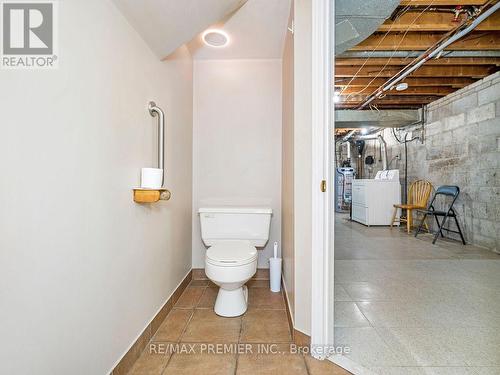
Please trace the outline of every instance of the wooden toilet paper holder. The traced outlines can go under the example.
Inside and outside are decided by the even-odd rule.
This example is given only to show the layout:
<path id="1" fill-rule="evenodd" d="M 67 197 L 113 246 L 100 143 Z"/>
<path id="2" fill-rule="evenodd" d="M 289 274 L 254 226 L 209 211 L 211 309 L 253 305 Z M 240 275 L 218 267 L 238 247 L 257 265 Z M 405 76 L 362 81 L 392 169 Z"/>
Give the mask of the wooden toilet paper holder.
<path id="1" fill-rule="evenodd" d="M 133 198 L 136 203 L 152 203 L 156 202 L 160 200 L 169 200 L 171 197 L 171 192 L 167 189 L 162 188 L 160 189 L 155 189 L 133 188 Z"/>

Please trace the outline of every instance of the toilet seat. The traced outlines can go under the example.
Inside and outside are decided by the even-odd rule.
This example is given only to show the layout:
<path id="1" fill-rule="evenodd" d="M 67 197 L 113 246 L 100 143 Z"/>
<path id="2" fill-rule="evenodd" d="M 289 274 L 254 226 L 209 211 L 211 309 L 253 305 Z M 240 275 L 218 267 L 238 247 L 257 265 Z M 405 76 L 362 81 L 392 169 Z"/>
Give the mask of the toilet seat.
<path id="1" fill-rule="evenodd" d="M 215 244 L 208 249 L 206 253 L 206 262 L 216 266 L 227 267 L 231 267 L 240 266 L 255 262 L 257 259 L 257 249 L 248 242 L 246 241 L 230 241 L 228 240 Z"/>

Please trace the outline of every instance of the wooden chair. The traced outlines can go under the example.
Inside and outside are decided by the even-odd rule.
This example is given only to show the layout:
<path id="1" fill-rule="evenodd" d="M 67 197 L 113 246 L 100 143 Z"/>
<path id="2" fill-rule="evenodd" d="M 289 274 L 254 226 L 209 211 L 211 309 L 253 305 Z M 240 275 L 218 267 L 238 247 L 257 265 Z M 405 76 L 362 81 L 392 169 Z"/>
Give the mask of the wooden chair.
<path id="1" fill-rule="evenodd" d="M 391 226 L 392 228 L 396 221 L 402 222 L 406 222 L 407 226 L 407 231 L 409 235 L 413 224 L 413 210 L 423 209 L 427 209 L 427 203 L 433 188 L 431 182 L 424 180 L 418 180 L 413 182 L 410 186 L 408 193 L 408 204 L 394 204 L 394 212 L 392 217 Z M 396 217 L 398 209 L 406 210 L 406 217 L 401 216 L 398 221 Z M 426 221 L 424 219 L 424 224 L 427 230 L 429 230 L 428 226 Z"/>

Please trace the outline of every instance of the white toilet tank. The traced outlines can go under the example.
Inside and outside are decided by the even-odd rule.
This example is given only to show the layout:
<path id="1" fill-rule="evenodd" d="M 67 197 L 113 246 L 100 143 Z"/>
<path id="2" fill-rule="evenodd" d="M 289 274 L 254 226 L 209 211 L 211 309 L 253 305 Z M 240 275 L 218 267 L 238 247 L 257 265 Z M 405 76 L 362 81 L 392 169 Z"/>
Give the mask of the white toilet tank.
<path id="1" fill-rule="evenodd" d="M 214 207 L 210 208 L 200 208 L 198 212 L 200 216 L 201 230 L 201 237 L 206 246 L 213 246 L 216 242 L 226 240 L 248 240 L 254 247 L 264 247 L 269 238 L 269 234 L 272 209 L 268 208 L 228 207 Z"/>

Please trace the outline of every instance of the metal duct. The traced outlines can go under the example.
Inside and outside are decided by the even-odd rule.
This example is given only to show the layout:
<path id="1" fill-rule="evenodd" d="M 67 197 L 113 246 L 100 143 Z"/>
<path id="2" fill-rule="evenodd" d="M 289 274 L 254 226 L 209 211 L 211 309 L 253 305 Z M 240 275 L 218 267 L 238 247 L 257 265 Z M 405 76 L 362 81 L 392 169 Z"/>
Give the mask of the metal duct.
<path id="1" fill-rule="evenodd" d="M 370 140 L 378 140 L 380 144 L 381 149 L 382 161 L 383 170 L 387 170 L 388 168 L 388 161 L 387 146 L 385 141 L 382 135 L 379 134 L 378 136 L 368 135 L 363 136 L 363 135 L 358 136 L 354 139 L 359 140 L 365 140 L 363 141 Z"/>
<path id="2" fill-rule="evenodd" d="M 351 143 L 348 141 L 338 141 L 340 142 L 336 142 L 336 155 L 339 155 L 341 150 L 344 145 L 346 146 L 347 156 L 347 158 L 350 162 L 351 160 Z M 337 163 L 337 167 L 342 167 L 341 161 L 340 158 L 337 157 L 336 159 Z"/>
<path id="3" fill-rule="evenodd" d="M 362 1 L 356 0 L 335 0 L 335 55 L 338 55 L 358 44 L 375 32 L 378 27 L 389 17 L 400 3 L 400 0 L 366 0 Z"/>
<path id="4" fill-rule="evenodd" d="M 336 156 L 335 158 L 337 167 L 341 167 L 341 158 L 338 157 L 340 154 L 343 143 L 340 142 L 336 142 L 335 147 Z"/>
<path id="5" fill-rule="evenodd" d="M 347 128 L 351 129 L 355 128 L 378 127 L 394 127 L 398 128 L 410 125 L 422 121 L 422 110 L 381 110 L 377 111 L 355 110 L 335 110 L 335 125 L 336 129 Z"/>

